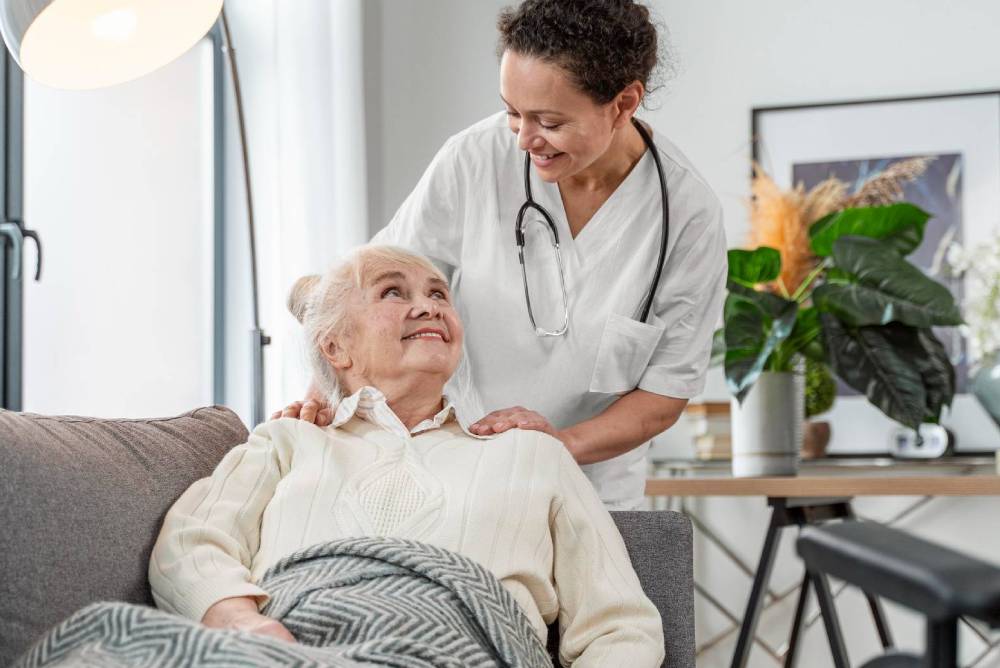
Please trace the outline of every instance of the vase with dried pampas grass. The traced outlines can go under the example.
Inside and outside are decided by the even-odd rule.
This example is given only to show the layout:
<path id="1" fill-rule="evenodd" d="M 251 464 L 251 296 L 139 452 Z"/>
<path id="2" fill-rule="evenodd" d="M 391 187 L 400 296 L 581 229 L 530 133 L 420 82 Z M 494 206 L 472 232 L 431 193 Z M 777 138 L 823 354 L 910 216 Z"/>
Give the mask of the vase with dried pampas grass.
<path id="1" fill-rule="evenodd" d="M 924 421 L 937 421 L 954 394 L 954 368 L 931 328 L 960 325 L 961 316 L 949 291 L 904 259 L 920 245 L 929 214 L 902 200 L 904 184 L 918 179 L 931 159 L 917 158 L 897 162 L 852 190 L 846 182 L 832 176 L 807 190 L 801 183 L 784 190 L 758 165 L 754 166 L 750 212 L 750 243 L 753 250 L 729 251 L 729 284 L 724 327 L 717 332 L 712 356 L 725 362 L 727 383 L 734 397 L 734 417 L 744 416 L 746 425 L 784 423 L 798 425 L 791 411 L 786 420 L 775 420 L 782 403 L 801 405 L 802 398 L 774 392 L 774 377 L 784 377 L 790 392 L 802 394 L 790 379 L 801 375 L 805 359 L 833 372 L 891 418 L 914 428 Z M 782 453 L 748 450 L 758 463 L 782 455 L 788 466 L 780 473 L 795 473 L 783 446 Z M 737 444 L 741 439 L 734 428 L 734 475 L 739 468 L 745 476 L 775 472 L 737 466 Z M 778 436 L 761 432 L 746 441 L 771 448 Z M 743 414 L 772 395 L 779 397 L 751 415 Z M 801 430 L 791 429 L 785 441 L 801 440 Z M 766 382 L 756 398 L 750 395 L 758 380 Z M 770 421 L 755 417 L 770 414 Z"/>

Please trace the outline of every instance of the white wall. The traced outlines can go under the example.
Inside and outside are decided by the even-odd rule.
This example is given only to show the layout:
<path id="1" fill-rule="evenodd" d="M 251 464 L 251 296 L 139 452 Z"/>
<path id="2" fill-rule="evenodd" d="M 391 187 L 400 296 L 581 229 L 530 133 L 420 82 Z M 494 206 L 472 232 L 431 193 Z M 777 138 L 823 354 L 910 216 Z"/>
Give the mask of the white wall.
<path id="1" fill-rule="evenodd" d="M 369 121 L 369 204 L 372 233 L 384 226 L 415 184 L 435 153 L 449 136 L 478 120 L 501 109 L 499 97 L 498 62 L 495 56 L 495 18 L 499 10 L 510 3 L 503 0 L 433 0 L 370 0 L 365 3 L 365 65 L 367 117 Z"/>
<path id="2" fill-rule="evenodd" d="M 723 200 L 731 246 L 745 239 L 750 149 L 750 109 L 757 106 L 1000 89 L 996 44 L 1000 42 L 1000 2 L 979 0 L 949 3 L 932 0 L 843 0 L 834 4 L 817 0 L 713 0 L 702 2 L 655 0 L 649 4 L 669 28 L 678 75 L 653 100 L 645 116 L 686 152 Z M 388 220 L 446 137 L 499 108 L 494 24 L 497 10 L 510 2 L 444 0 L 376 0 L 366 3 L 366 89 L 369 125 L 369 195 L 372 229 L 377 230 Z M 927 505 L 910 515 L 902 526 L 995 561 L 1000 561 L 1000 522 L 995 499 L 943 499 Z M 692 503 L 696 512 L 732 542 L 745 561 L 755 564 L 768 517 L 763 499 L 705 499 Z M 749 590 L 749 581 L 701 536 L 696 543 L 696 577 L 734 612 L 741 615 Z M 838 602 L 855 663 L 875 652 L 876 639 L 861 598 L 847 593 Z M 847 418 L 880 441 L 881 416 L 863 404 L 833 412 L 834 425 Z M 805 634 L 801 666 L 830 666 L 822 625 L 815 625 Z M 778 589 L 791 585 L 802 576 L 788 531 L 773 576 Z M 761 632 L 777 646 L 786 632 L 795 600 L 765 613 Z M 918 619 L 892 608 L 892 624 L 903 647 L 923 645 Z M 725 629 L 726 619 L 699 599 L 696 614 L 700 642 Z M 859 500 L 858 512 L 884 520 L 913 499 Z M 682 423 L 660 440 L 659 453 L 690 453 L 690 433 Z M 699 658 L 699 666 L 727 666 L 736 638 L 732 636 Z M 706 398 L 727 398 L 720 372 L 712 372 Z M 963 633 L 967 659 L 975 655 L 983 645 Z M 775 666 L 769 657 L 754 649 L 751 666 Z M 993 654 L 979 666 L 1000 666 L 1000 655 Z"/>

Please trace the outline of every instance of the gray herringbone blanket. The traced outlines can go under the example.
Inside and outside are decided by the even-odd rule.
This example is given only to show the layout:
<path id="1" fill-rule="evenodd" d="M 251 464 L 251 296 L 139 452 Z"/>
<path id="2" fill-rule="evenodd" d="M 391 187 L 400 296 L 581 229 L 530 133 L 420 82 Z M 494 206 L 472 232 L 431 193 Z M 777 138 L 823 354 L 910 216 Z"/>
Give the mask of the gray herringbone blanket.
<path id="1" fill-rule="evenodd" d="M 16 668 L 91 666 L 106 668 L 139 666 L 161 668 L 204 665 L 216 667 L 293 666 L 369 666 L 428 667 L 505 666 L 531 668 L 551 667 L 551 659 L 514 599 L 491 573 L 462 555 L 414 541 L 383 538 L 357 538 L 316 545 L 282 560 L 266 573 L 259 584 L 272 595 L 263 613 L 282 622 L 299 641 L 299 645 L 240 631 L 211 629 L 163 611 L 119 602 L 95 603 L 80 610 L 49 632 L 15 663 Z"/>

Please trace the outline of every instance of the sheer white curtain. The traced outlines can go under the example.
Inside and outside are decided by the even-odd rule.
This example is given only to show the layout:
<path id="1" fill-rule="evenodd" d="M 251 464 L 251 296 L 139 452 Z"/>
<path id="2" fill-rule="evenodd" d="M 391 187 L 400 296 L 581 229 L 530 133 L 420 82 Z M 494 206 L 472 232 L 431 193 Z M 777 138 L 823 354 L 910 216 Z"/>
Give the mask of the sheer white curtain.
<path id="1" fill-rule="evenodd" d="M 245 0 L 227 3 L 243 86 L 257 223 L 261 322 L 273 342 L 266 350 L 266 408 L 269 412 L 301 396 L 309 382 L 298 323 L 284 309 L 288 288 L 300 275 L 321 272 L 351 249 L 367 241 L 368 231 L 362 45 L 362 0 Z M 227 219 L 229 246 L 227 253 L 227 293 L 233 296 L 227 311 L 227 375 L 226 402 L 249 420 L 249 297 L 244 206 L 235 118 L 230 109 L 227 145 Z"/>

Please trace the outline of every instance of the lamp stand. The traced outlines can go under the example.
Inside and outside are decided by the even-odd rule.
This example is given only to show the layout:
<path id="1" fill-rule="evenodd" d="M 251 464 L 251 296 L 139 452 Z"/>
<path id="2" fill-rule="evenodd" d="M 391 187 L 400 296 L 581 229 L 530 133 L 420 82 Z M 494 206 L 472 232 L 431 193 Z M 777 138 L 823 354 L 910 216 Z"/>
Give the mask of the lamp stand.
<path id="1" fill-rule="evenodd" d="M 251 338 L 251 428 L 263 422 L 264 418 L 264 347 L 272 341 L 260 328 L 258 284 L 255 235 L 255 224 L 246 131 L 241 89 L 236 60 L 236 52 L 232 45 L 231 35 L 224 4 L 221 15 L 223 39 L 222 49 L 226 53 L 232 79 L 241 145 L 247 212 L 251 278 L 253 327 L 250 332 Z"/>

